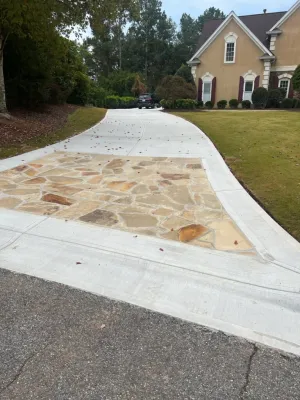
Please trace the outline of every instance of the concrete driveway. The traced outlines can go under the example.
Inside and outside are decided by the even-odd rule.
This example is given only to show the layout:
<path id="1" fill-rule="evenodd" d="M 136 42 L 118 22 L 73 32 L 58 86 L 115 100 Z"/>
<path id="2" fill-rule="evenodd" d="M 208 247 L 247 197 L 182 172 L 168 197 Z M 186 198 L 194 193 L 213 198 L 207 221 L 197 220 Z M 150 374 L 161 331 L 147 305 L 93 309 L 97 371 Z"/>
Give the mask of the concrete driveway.
<path id="1" fill-rule="evenodd" d="M 243 189 L 230 172 L 212 143 L 198 128 L 183 120 L 157 110 L 116 110 L 109 112 L 101 123 L 82 134 L 58 144 L 0 162 L 0 207 L 0 263 L 3 268 L 58 282 L 94 293 L 121 300 L 275 347 L 300 355 L 299 291 L 300 287 L 300 245 L 270 218 Z"/>

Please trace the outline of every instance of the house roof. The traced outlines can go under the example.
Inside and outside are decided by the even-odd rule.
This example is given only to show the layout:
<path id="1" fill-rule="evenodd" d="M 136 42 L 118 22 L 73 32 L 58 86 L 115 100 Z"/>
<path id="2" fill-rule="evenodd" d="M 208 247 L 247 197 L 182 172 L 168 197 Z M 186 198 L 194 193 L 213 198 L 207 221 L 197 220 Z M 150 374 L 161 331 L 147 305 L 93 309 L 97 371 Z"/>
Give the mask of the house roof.
<path id="1" fill-rule="evenodd" d="M 286 11 L 282 12 L 278 12 L 252 15 L 239 16 L 239 18 L 248 28 L 261 42 L 264 46 L 269 47 L 266 32 L 272 28 L 286 13 Z M 202 46 L 223 22 L 226 19 L 213 19 L 208 21 L 204 23 L 203 29 L 197 45 L 197 50 L 202 47 Z"/>

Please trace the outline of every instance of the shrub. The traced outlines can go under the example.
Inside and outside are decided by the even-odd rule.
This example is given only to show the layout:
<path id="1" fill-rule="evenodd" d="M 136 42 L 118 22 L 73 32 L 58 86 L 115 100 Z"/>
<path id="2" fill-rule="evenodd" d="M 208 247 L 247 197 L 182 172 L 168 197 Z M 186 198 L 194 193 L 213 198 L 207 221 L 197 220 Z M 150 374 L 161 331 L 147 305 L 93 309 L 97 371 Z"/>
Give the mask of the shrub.
<path id="1" fill-rule="evenodd" d="M 235 109 L 238 108 L 239 103 L 238 99 L 232 99 L 229 101 L 229 105 L 231 109 Z"/>
<path id="2" fill-rule="evenodd" d="M 282 88 L 277 88 L 280 90 L 282 98 L 282 100 L 285 98 L 287 93 L 286 94 L 286 89 Z"/>
<path id="3" fill-rule="evenodd" d="M 169 75 L 164 78 L 159 85 L 156 90 L 156 96 L 161 99 L 168 100 L 172 100 L 174 101 L 178 99 L 196 99 L 196 90 L 195 85 L 186 82 L 182 77 L 178 76 L 173 76 Z"/>
<path id="4" fill-rule="evenodd" d="M 221 100 L 217 102 L 217 105 L 218 109 L 225 109 L 227 105 L 227 100 Z"/>
<path id="5" fill-rule="evenodd" d="M 110 95 L 112 96 L 107 96 L 105 100 L 105 104 L 106 108 L 113 109 L 115 109 L 119 107 L 120 99 L 120 97 L 115 95 Z"/>
<path id="6" fill-rule="evenodd" d="M 282 108 L 287 108 L 285 109 L 293 108 L 293 99 L 289 98 L 285 98 L 282 102 Z"/>
<path id="7" fill-rule="evenodd" d="M 251 102 L 248 100 L 243 100 L 241 104 L 242 104 L 242 108 L 245 109 L 250 109 L 251 107 Z"/>
<path id="8" fill-rule="evenodd" d="M 203 106 L 203 101 L 202 100 L 198 100 L 197 102 L 196 100 L 196 108 L 202 108 Z"/>
<path id="9" fill-rule="evenodd" d="M 194 85 L 195 84 L 193 76 L 191 72 L 191 68 L 187 65 L 186 64 L 182 64 L 180 68 L 177 71 L 175 75 L 178 76 L 182 77 L 186 82 L 191 83 Z"/>
<path id="10" fill-rule="evenodd" d="M 89 95 L 91 88 L 91 83 L 90 79 L 87 75 L 80 71 L 76 71 L 78 72 L 75 75 L 75 86 L 72 92 L 69 96 L 67 100 L 68 103 L 83 105 L 87 104 L 87 103 L 89 99 Z"/>
<path id="11" fill-rule="evenodd" d="M 264 109 L 266 107 L 268 99 L 268 90 L 262 87 L 259 87 L 255 89 L 254 90 L 252 94 L 252 102 L 254 106 L 254 108 L 260 109 Z"/>
<path id="12" fill-rule="evenodd" d="M 293 108 L 300 108 L 300 99 L 298 99 L 294 98 L 293 101 Z"/>
<path id="13" fill-rule="evenodd" d="M 121 108 L 128 109 L 133 108 L 137 106 L 137 101 L 135 97 L 132 97 L 128 96 L 126 97 L 120 97 L 119 100 L 119 108 Z"/>
<path id="14" fill-rule="evenodd" d="M 280 107 L 280 105 L 284 97 L 282 92 L 281 90 L 277 88 L 278 89 L 270 89 L 268 93 L 268 98 L 267 107 L 276 108 Z"/>
<path id="15" fill-rule="evenodd" d="M 293 87 L 296 92 L 300 92 L 300 65 L 298 65 L 293 75 L 291 80 L 292 82 Z"/>
<path id="16" fill-rule="evenodd" d="M 212 109 L 214 105 L 212 101 L 208 101 L 205 103 L 205 107 L 209 109 Z"/>
<path id="17" fill-rule="evenodd" d="M 164 99 L 160 101 L 160 105 L 165 109 L 174 109 L 175 107 L 174 101 L 170 100 L 166 100 Z"/>
<path id="18" fill-rule="evenodd" d="M 106 106 L 105 102 L 106 98 L 109 94 L 105 89 L 97 86 L 93 83 L 92 82 L 91 88 L 89 94 L 88 103 L 96 107 L 104 107 Z"/>
<path id="19" fill-rule="evenodd" d="M 182 109 L 195 109 L 196 107 L 196 101 L 191 99 L 179 99 L 175 101 L 175 108 Z"/>
<path id="20" fill-rule="evenodd" d="M 137 97 L 142 94 L 146 92 L 146 87 L 142 81 L 142 80 L 139 74 L 136 74 L 135 80 L 133 85 L 131 89 L 131 91 L 133 94 L 133 95 Z"/>

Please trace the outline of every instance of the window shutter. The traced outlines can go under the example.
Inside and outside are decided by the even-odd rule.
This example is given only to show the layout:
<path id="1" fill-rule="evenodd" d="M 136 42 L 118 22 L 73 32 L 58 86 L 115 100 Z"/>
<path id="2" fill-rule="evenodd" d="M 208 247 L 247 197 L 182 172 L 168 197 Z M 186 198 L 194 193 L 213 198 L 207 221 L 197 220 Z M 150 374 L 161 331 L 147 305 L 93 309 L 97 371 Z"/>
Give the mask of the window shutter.
<path id="1" fill-rule="evenodd" d="M 292 81 L 293 80 L 290 80 L 290 84 L 289 89 L 288 98 L 293 98 L 294 94 L 293 86 Z"/>
<path id="2" fill-rule="evenodd" d="M 258 88 L 259 87 L 260 77 L 261 76 L 257 76 L 255 79 L 254 85 L 254 89 Z"/>
<path id="3" fill-rule="evenodd" d="M 212 80 L 212 84 L 211 101 L 214 105 L 215 104 L 216 96 L 216 78 L 215 76 Z"/>
<path id="4" fill-rule="evenodd" d="M 276 73 L 271 73 L 270 80 L 270 88 L 273 89 L 277 89 L 279 85 L 279 81 L 278 77 Z"/>
<path id="5" fill-rule="evenodd" d="M 239 85 L 238 100 L 240 103 L 243 99 L 244 83 L 244 78 L 241 76 L 240 75 Z"/>
<path id="6" fill-rule="evenodd" d="M 198 101 L 201 101 L 202 99 L 202 92 L 203 82 L 201 78 L 199 78 L 198 83 L 198 93 L 197 97 Z"/>

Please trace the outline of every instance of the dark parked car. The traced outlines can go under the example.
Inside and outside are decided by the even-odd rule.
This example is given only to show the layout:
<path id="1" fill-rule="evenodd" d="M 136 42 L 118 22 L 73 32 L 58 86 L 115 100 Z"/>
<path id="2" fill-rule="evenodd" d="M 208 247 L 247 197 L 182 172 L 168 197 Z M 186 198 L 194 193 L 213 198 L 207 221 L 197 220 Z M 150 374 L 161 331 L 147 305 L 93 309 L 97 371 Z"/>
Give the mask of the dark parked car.
<path id="1" fill-rule="evenodd" d="M 138 101 L 138 108 L 141 109 L 144 107 L 149 108 L 155 108 L 155 102 L 152 94 L 146 93 L 147 94 L 140 95 Z"/>

